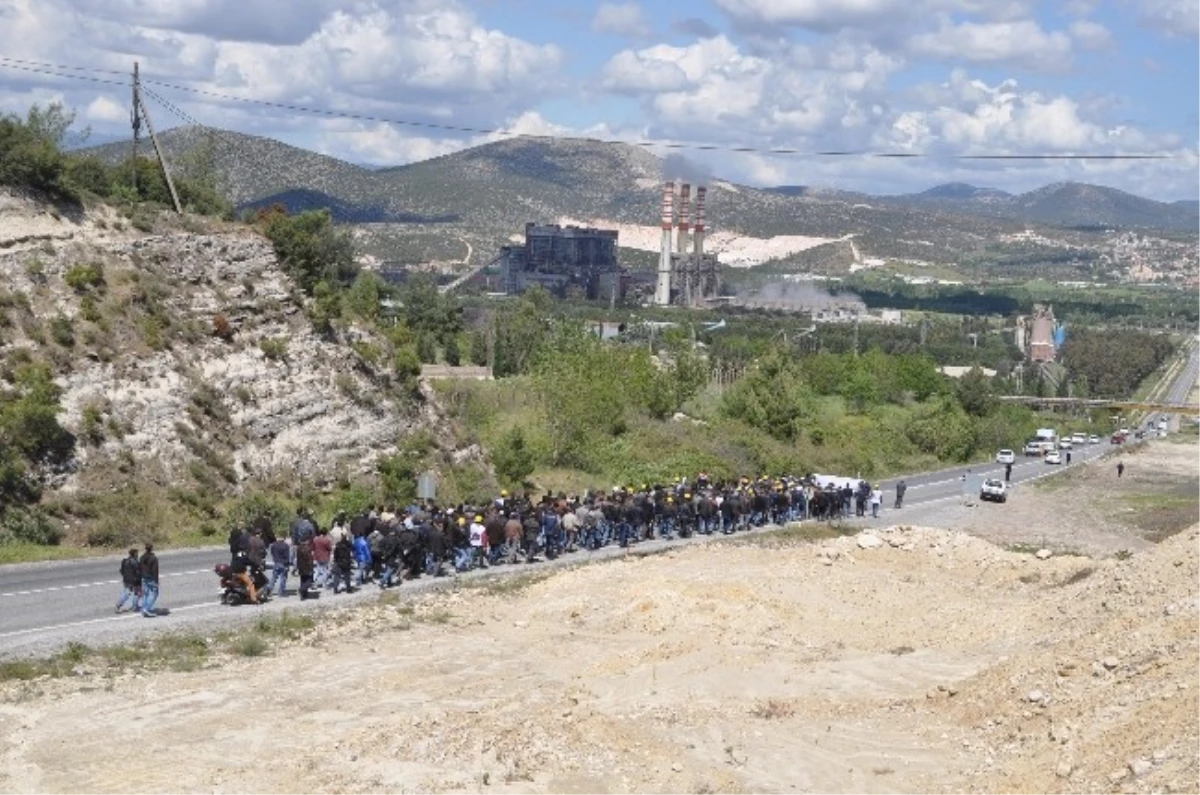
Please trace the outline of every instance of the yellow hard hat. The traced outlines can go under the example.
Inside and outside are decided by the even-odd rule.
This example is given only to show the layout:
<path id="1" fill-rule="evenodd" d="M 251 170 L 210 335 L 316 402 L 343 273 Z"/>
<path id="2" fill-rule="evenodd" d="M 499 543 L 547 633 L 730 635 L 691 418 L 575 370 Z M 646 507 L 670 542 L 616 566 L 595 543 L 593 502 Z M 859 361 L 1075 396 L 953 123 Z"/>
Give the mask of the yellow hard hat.
<path id="1" fill-rule="evenodd" d="M 502 489 L 500 493 L 501 497 L 505 497 L 509 496 L 509 492 L 505 489 Z"/>
<path id="2" fill-rule="evenodd" d="M 461 526 L 466 524 L 466 520 L 465 517 L 461 516 L 457 519 L 457 524 Z"/>
<path id="3" fill-rule="evenodd" d="M 473 518 L 475 522 L 479 522 L 483 521 L 483 517 L 481 515 L 477 515 Z"/>

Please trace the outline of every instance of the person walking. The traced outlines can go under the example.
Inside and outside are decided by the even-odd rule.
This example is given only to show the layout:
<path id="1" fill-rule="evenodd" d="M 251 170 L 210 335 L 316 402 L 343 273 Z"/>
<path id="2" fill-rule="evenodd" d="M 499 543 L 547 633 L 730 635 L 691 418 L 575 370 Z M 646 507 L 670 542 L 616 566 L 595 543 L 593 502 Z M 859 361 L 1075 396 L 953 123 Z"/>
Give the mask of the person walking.
<path id="1" fill-rule="evenodd" d="M 1005 466 L 1005 481 L 1006 483 L 1011 481 L 1011 475 L 1013 466 L 1012 463 L 1007 463 Z"/>
<path id="2" fill-rule="evenodd" d="M 894 508 L 898 509 L 902 507 L 904 497 L 907 487 L 906 481 L 902 479 L 897 483 L 895 490 L 896 494 Z"/>
<path id="3" fill-rule="evenodd" d="M 1117 465 L 1117 470 L 1118 478 L 1121 478 L 1125 469 L 1125 466 L 1122 460 Z"/>
<path id="4" fill-rule="evenodd" d="M 127 599 L 129 599 L 131 612 L 137 610 L 141 592 L 141 570 L 137 548 L 130 548 L 129 556 L 122 560 L 120 567 L 120 573 L 122 580 L 122 588 L 115 612 L 120 613 Z"/>
<path id="5" fill-rule="evenodd" d="M 296 551 L 296 563 L 300 579 L 299 594 L 301 601 L 319 597 L 319 591 L 312 592 L 314 567 L 314 557 L 311 543 L 306 541 L 301 543 Z"/>
<path id="6" fill-rule="evenodd" d="M 153 542 L 146 542 L 145 550 L 139 561 L 139 566 L 141 578 L 142 600 L 142 613 L 144 617 L 157 617 L 155 606 L 159 593 L 159 563 L 154 551 Z"/>
<path id="7" fill-rule="evenodd" d="M 871 513 L 873 518 L 878 518 L 882 501 L 882 493 L 879 484 L 875 484 L 874 487 L 870 493 L 870 503 Z"/>
<path id="8" fill-rule="evenodd" d="M 286 538 L 280 536 L 268 547 L 272 565 L 272 577 L 267 589 L 268 594 L 274 591 L 277 582 L 279 586 L 278 593 L 281 598 L 285 595 L 292 554 L 291 547 Z"/>
<path id="9" fill-rule="evenodd" d="M 330 566 L 333 549 L 337 542 L 345 533 L 344 529 L 339 532 L 337 540 L 333 539 L 333 531 L 321 528 L 311 543 L 311 548 L 315 566 L 315 584 L 318 589 L 329 588 L 334 579 L 331 573 Z"/>

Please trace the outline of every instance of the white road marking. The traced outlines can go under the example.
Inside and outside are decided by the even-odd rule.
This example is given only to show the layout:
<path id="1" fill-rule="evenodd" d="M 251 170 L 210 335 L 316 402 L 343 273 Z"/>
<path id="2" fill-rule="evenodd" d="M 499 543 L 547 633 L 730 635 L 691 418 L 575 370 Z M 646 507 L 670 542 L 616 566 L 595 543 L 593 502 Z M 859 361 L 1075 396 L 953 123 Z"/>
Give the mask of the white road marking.
<path id="1" fill-rule="evenodd" d="M 101 586 L 121 585 L 121 580 L 116 580 L 55 586 L 39 589 L 0 593 L 0 597 L 23 596 L 54 592 L 62 590 L 68 590 Z M 161 576 L 172 577 L 191 576 L 201 574 L 212 574 L 212 568 L 179 572 L 170 572 Z"/>

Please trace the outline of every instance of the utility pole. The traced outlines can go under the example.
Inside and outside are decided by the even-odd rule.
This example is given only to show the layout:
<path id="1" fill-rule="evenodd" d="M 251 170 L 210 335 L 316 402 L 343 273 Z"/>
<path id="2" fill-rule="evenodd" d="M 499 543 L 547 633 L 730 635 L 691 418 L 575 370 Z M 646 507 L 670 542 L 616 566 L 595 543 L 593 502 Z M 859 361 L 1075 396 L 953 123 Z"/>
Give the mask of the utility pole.
<path id="1" fill-rule="evenodd" d="M 141 95 L 138 63 L 135 61 L 133 77 L 134 111 L 135 116 L 134 127 L 135 155 L 136 157 L 136 146 L 139 124 L 137 117 L 139 114 L 145 121 L 168 188 L 171 196 L 174 208 L 178 214 L 182 214 L 182 208 L 170 172 L 167 161 L 158 141 L 147 109 Z M 133 165 L 136 169 L 136 159 Z"/>
<path id="2" fill-rule="evenodd" d="M 139 70 L 138 65 L 136 61 L 134 65 L 132 88 L 132 106 L 131 117 L 132 135 L 130 160 L 131 176 L 131 183 L 135 196 L 137 191 L 137 166 L 138 148 L 141 126 L 141 116 L 139 112 Z"/>

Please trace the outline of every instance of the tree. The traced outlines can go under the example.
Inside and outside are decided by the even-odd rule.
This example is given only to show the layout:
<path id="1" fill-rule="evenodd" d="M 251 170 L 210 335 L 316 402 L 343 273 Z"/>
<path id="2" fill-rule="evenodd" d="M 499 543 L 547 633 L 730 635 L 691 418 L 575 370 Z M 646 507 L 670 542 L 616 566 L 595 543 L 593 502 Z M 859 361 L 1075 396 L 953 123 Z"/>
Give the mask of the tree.
<path id="1" fill-rule="evenodd" d="M 957 391 L 959 402 L 967 413 L 977 417 L 982 417 L 990 413 L 996 404 L 996 400 L 990 380 L 979 367 L 974 367 L 959 379 Z"/>
<path id="2" fill-rule="evenodd" d="M 293 216 L 277 211 L 264 215 L 263 232 L 271 241 L 281 265 L 306 293 L 312 294 L 317 284 L 327 282 L 331 285 L 345 285 L 351 282 L 357 274 L 352 241 L 348 234 L 337 230 L 327 209 L 316 211 L 309 211 Z"/>
<path id="3" fill-rule="evenodd" d="M 502 436 L 492 454 L 492 460 L 497 473 L 502 481 L 511 485 L 518 486 L 523 484 L 535 468 L 535 456 L 528 446 L 522 431 L 519 427 L 510 430 Z"/>

